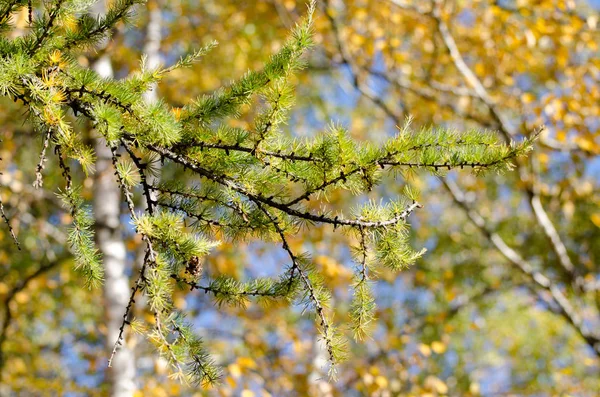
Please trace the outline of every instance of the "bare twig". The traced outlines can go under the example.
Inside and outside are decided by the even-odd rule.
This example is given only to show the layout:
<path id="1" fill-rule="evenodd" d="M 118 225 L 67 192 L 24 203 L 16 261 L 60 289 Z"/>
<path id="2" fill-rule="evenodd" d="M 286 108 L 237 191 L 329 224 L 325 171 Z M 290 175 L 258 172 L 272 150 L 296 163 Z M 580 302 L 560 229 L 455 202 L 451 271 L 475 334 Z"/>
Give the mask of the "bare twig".
<path id="1" fill-rule="evenodd" d="M 0 330 L 0 381 L 2 378 L 2 370 L 7 361 L 4 353 L 4 344 L 6 340 L 8 328 L 12 321 L 13 315 L 11 308 L 11 304 L 17 294 L 25 289 L 31 281 L 32 281 L 43 274 L 51 270 L 62 262 L 57 260 L 55 261 L 49 262 L 39 267 L 37 270 L 21 279 L 8 293 L 3 303 L 5 316 L 3 320 L 2 327 Z"/>
<path id="2" fill-rule="evenodd" d="M 43 184 L 43 177 L 42 172 L 45 168 L 46 156 L 46 151 L 49 145 L 50 140 L 52 132 L 48 127 L 43 143 L 43 146 L 39 156 L 40 158 L 38 165 L 36 167 L 36 180 L 32 185 L 38 190 Z"/>
<path id="3" fill-rule="evenodd" d="M 551 303 L 554 303 L 558 308 L 558 313 L 568 321 L 568 322 L 593 350 L 596 355 L 600 358 L 600 336 L 592 331 L 588 330 L 581 315 L 557 285 L 553 281 L 537 270 L 515 250 L 506 244 L 504 240 L 487 226 L 485 220 L 473 209 L 469 205 L 463 193 L 455 183 L 448 179 L 442 179 L 444 185 L 453 197 L 454 201 L 464 209 L 471 222 L 480 229 L 480 230 L 501 254 L 506 258 L 538 288 L 549 292 L 551 297 Z"/>
<path id="4" fill-rule="evenodd" d="M 16 236 L 13 228 L 11 224 L 9 219 L 5 213 L 4 208 L 4 206 L 1 197 L 0 199 L 0 213 L 9 230 L 9 232 L 12 238 L 14 243 L 20 252 L 21 248 L 21 247 L 19 242 Z"/>

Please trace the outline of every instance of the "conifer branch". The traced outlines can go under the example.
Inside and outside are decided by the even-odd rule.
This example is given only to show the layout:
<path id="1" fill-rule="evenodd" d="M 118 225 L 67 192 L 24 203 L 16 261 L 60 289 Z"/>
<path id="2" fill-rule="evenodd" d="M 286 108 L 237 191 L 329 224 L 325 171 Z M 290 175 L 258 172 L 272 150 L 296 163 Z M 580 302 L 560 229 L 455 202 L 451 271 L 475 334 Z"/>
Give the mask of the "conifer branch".
<path id="1" fill-rule="evenodd" d="M 375 301 L 372 295 L 369 284 L 368 263 L 368 252 L 366 232 L 362 227 L 358 227 L 359 237 L 359 246 L 354 248 L 354 255 L 359 265 L 359 267 L 355 275 L 355 281 L 353 284 L 353 297 L 350 306 L 350 315 L 352 322 L 352 329 L 355 339 L 362 340 L 367 336 L 370 325 L 375 317 Z"/>
<path id="2" fill-rule="evenodd" d="M 143 263 L 138 276 L 132 288 L 129 300 L 123 315 L 123 320 L 119 329 L 119 334 L 112 350 L 108 363 L 108 367 L 112 367 L 112 362 L 117 351 L 124 341 L 124 332 L 126 325 L 130 324 L 129 320 L 130 314 L 135 302 L 135 296 L 147 283 L 146 272 L 146 268 L 156 262 L 156 255 L 151 240 L 147 235 L 141 234 L 143 240 L 146 244 L 146 249 Z M 138 218 L 135 212 L 135 206 L 133 200 L 133 196 L 127 187 L 122 176 L 118 171 L 118 155 L 116 146 L 108 144 L 111 150 L 113 167 L 115 168 L 115 175 L 128 207 L 132 221 Z M 151 202 L 149 202 L 147 208 L 153 210 Z"/>
<path id="3" fill-rule="evenodd" d="M 40 158 L 38 165 L 36 167 L 36 180 L 32 185 L 37 189 L 43 186 L 43 177 L 42 172 L 45 167 L 45 162 L 47 161 L 46 156 L 46 151 L 48 147 L 51 136 L 51 129 L 47 128 L 46 134 L 44 138 L 43 145 L 39 158 Z"/>
<path id="4" fill-rule="evenodd" d="M 284 232 L 277 218 L 273 215 L 259 203 L 256 203 L 257 207 L 269 218 L 276 232 L 279 236 L 284 251 L 286 251 L 292 262 L 292 267 L 290 271 L 290 278 L 294 278 L 294 273 L 298 273 L 300 279 L 306 288 L 306 293 L 314 308 L 322 329 L 322 334 L 327 350 L 331 367 L 331 373 L 335 375 L 335 366 L 341 357 L 340 346 L 336 346 L 338 336 L 334 334 L 334 328 L 329 322 L 325 314 L 323 302 L 319 296 L 316 289 L 305 270 L 303 269 L 298 257 L 293 252 L 290 247 Z"/>
<path id="5" fill-rule="evenodd" d="M 296 198 L 285 203 L 277 202 L 267 197 L 252 193 L 235 182 L 222 175 L 215 174 L 199 166 L 195 162 L 164 148 L 158 147 L 150 144 L 148 148 L 177 163 L 209 179 L 244 195 L 253 201 L 258 203 L 262 203 L 296 217 L 319 223 L 327 223 L 336 226 L 360 226 L 369 228 L 376 227 L 384 227 L 388 225 L 394 224 L 405 219 L 414 209 L 422 207 L 419 203 L 414 203 L 403 212 L 388 220 L 371 222 L 359 220 L 345 220 L 338 217 L 330 218 L 324 215 L 317 215 L 293 209 L 292 206 L 330 185 L 340 181 L 355 173 L 365 169 L 358 167 L 346 174 L 342 173 L 337 177 L 331 180 L 323 182 L 320 186 L 315 189 L 308 191 Z M 494 165 L 500 162 L 499 160 L 489 164 Z M 444 167 L 453 168 L 449 165 L 444 165 Z M 481 168 L 487 165 L 481 164 Z M 382 160 L 381 164 L 386 165 Z"/>
<path id="6" fill-rule="evenodd" d="M 27 0 L 11 0 L 9 1 L 4 1 L 0 9 L 0 26 L 7 23 L 11 14 L 15 12 L 26 4 Z"/>
<path id="7" fill-rule="evenodd" d="M 428 128 L 414 133 L 406 122 L 397 135 L 380 147 L 352 140 L 344 128 L 333 125 L 315 138 L 303 140 L 284 137 L 281 128 L 294 101 L 289 77 L 304 65 L 302 55 L 311 45 L 312 17 L 316 2 L 310 2 L 307 17 L 298 24 L 279 52 L 272 56 L 261 70 L 249 72 L 229 86 L 175 111 L 162 101 L 146 103 L 141 94 L 175 68 L 187 66 L 209 49 L 210 45 L 182 59 L 171 67 L 140 71 L 123 80 L 104 79 L 75 61 L 75 50 L 104 40 L 119 21 L 125 21 L 138 0 L 117 0 L 106 15 L 98 19 L 82 14 L 74 27 L 62 23 L 71 3 L 60 0 L 48 6 L 49 14 L 32 25 L 33 32 L 20 42 L 7 43 L 0 58 L 0 94 L 22 101 L 29 110 L 31 121 L 42 126 L 44 141 L 36 171 L 34 186 L 41 187 L 47 148 L 53 143 L 66 186 L 61 195 L 73 219 L 67 241 L 75 257 L 76 267 L 84 271 L 88 285 L 102 282 L 100 257 L 94 247 L 91 217 L 69 168 L 73 159 L 87 173 L 94 165 L 95 155 L 72 125 L 71 110 L 78 119 L 89 119 L 106 140 L 111 152 L 115 175 L 135 229 L 145 244 L 144 261 L 130 295 L 108 365 L 122 346 L 138 292 L 146 294 L 155 317 L 155 329 L 151 337 L 182 380 L 190 380 L 198 384 L 213 383 L 218 379 L 218 372 L 199 338 L 173 307 L 173 289 L 176 285 L 210 294 L 217 304 L 245 305 L 250 298 L 265 302 L 297 299 L 315 314 L 333 370 L 343 354 L 343 344 L 327 314 L 328 292 L 306 254 L 297 254 L 290 248 L 289 236 L 309 224 L 326 224 L 360 234 L 359 246 L 353 248 L 357 268 L 353 285 L 355 293 L 351 309 L 355 337 L 362 338 L 374 317 L 374 301 L 369 288 L 371 263 L 377 262 L 394 270 L 402 270 L 422 254 L 409 248 L 407 218 L 420 206 L 414 193 L 407 192 L 397 201 L 384 206 L 371 202 L 361 207 L 351 220 L 323 209 L 313 210 L 303 202 L 324 196 L 337 189 L 357 194 L 372 190 L 386 170 L 410 171 L 418 167 L 435 174 L 456 168 L 471 167 L 473 172 L 510 170 L 512 160 L 528 151 L 531 141 L 508 145 L 500 144 L 492 135 L 471 130 L 461 134 L 449 130 Z M 202 259 L 215 244 L 198 233 L 207 231 L 233 239 L 254 237 L 279 241 L 292 262 L 278 279 L 259 278 L 243 282 L 221 276 L 201 284 Z M 258 95 L 266 105 L 254 119 L 253 128 L 228 128 L 228 120 Z M 147 155 L 177 170 L 191 173 L 194 181 L 152 183 L 153 164 Z M 147 209 L 138 213 L 133 197 L 138 188 Z M 24 1 L 10 2 L 10 10 L 26 5 Z M 7 9 L 0 5 L 0 26 L 3 16 Z M 386 105 L 374 98 L 375 104 Z"/>
<path id="8" fill-rule="evenodd" d="M 166 350 L 169 358 L 169 362 L 178 372 L 174 375 L 178 378 L 185 380 L 183 368 L 181 367 L 179 358 L 174 354 L 173 347 L 166 338 L 163 332 L 163 326 L 158 313 L 154 312 L 153 314 L 155 322 L 155 335 L 158 337 L 159 341 Z"/>
<path id="9" fill-rule="evenodd" d="M 42 47 L 45 41 L 48 37 L 61 10 L 63 4 L 66 0 L 57 0 L 50 11 L 48 17 L 48 19 L 44 25 L 40 34 L 36 36 L 36 40 L 33 44 L 28 53 L 31 57 L 37 52 L 40 47 Z"/>
<path id="10" fill-rule="evenodd" d="M 216 298 L 218 303 L 222 302 L 226 302 L 231 304 L 244 305 L 246 297 L 275 298 L 284 298 L 288 293 L 280 288 L 281 282 L 275 282 L 269 279 L 256 279 L 249 283 L 241 283 L 232 278 L 223 276 L 213 280 L 207 285 L 202 285 L 172 273 L 171 277 L 178 283 L 187 285 L 190 289 L 190 291 L 199 290 L 206 294 L 210 293 Z"/>
<path id="11" fill-rule="evenodd" d="M 132 7 L 137 4 L 143 3 L 145 0 L 118 0 L 113 3 L 111 7 L 103 17 L 96 20 L 87 15 L 80 18 L 78 28 L 66 36 L 65 42 L 63 45 L 63 50 L 68 51 L 78 46 L 87 46 L 92 45 L 104 39 L 119 21 L 126 21 Z"/>

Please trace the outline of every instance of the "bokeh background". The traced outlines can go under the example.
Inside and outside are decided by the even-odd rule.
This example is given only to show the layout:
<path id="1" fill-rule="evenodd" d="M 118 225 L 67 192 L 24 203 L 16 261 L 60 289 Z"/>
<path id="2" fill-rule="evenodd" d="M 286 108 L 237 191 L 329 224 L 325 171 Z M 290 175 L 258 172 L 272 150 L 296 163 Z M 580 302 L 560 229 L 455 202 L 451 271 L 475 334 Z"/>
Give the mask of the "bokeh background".
<path id="1" fill-rule="evenodd" d="M 371 198 L 393 199 L 407 183 L 419 189 L 425 207 L 411 216 L 413 247 L 429 249 L 421 261 L 399 274 L 382 274 L 375 286 L 378 318 L 370 339 L 349 344 L 348 360 L 340 366 L 337 380 L 327 378 L 326 359 L 311 317 L 292 305 L 221 307 L 203 293 L 182 291 L 175 299 L 176 307 L 185 309 L 225 373 L 220 386 L 210 389 L 189 387 L 169 378 L 168 368 L 141 336 L 129 335 L 127 345 L 135 354 L 137 396 L 354 396 L 463 396 L 548 395 L 597 396 L 600 392 L 600 348 L 585 338 L 600 329 L 600 33 L 600 1 L 550 0 L 423 0 L 320 0 L 315 29 L 316 46 L 307 57 L 307 68 L 295 78 L 297 103 L 285 128 L 291 135 L 310 136 L 334 122 L 347 126 L 354 139 L 379 141 L 394 134 L 411 116 L 413 125 L 493 130 L 506 139 L 519 139 L 546 125 L 530 157 L 516 164 L 514 172 L 480 178 L 454 171 L 443 179 L 415 172 L 390 178 L 367 197 L 330 196 L 328 201 L 341 209 Z M 53 193 L 58 187 L 58 171 L 49 164 L 44 191 L 31 188 L 38 148 L 30 143 L 36 134 L 23 120 L 24 110 L 6 100 L 0 107 L 2 143 L 0 189 L 5 208 L 25 250 L 16 250 L 6 228 L 0 229 L 0 294 L 2 373 L 0 391 L 20 395 L 104 396 L 108 394 L 106 331 L 102 291 L 82 288 L 64 246 L 65 230 L 70 221 Z M 136 71 L 150 39 L 159 44 L 154 55 L 168 65 L 185 53 L 216 39 L 220 45 L 190 69 L 173 71 L 156 89 L 157 97 L 177 106 L 238 78 L 249 69 L 257 69 L 283 44 L 289 30 L 306 10 L 305 2 L 289 0 L 150 1 L 137 9 L 134 26 L 119 26 L 106 49 L 80 56 L 82 65 L 108 53 L 117 79 Z M 292 244 L 311 252 L 334 295 L 335 321 L 346 322 L 353 265 L 344 238 L 324 227 L 297 236 Z M 286 260 L 275 246 L 253 241 L 222 244 L 203 265 L 207 275 L 227 274 L 240 279 L 278 274 Z M 130 273 L 134 273 L 139 239 L 124 227 Z M 233 124 L 245 126 L 256 108 L 250 107 Z M 91 199 L 94 177 L 85 179 L 86 196 Z M 570 314 L 558 302 L 561 295 L 568 303 Z M 135 316 L 148 316 L 141 307 Z M 124 207 L 122 223 L 129 223 Z"/>

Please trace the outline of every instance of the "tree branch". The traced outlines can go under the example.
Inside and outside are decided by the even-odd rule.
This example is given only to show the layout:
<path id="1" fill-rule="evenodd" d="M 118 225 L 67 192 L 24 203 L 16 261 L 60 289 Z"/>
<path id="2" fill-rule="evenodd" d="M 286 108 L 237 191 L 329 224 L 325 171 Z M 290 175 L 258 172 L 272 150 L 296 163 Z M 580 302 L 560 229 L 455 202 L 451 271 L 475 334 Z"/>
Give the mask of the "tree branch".
<path id="1" fill-rule="evenodd" d="M 586 328 L 582 316 L 575 308 L 557 285 L 553 281 L 537 270 L 516 251 L 506 244 L 504 240 L 487 226 L 485 220 L 473 209 L 468 204 L 464 194 L 454 182 L 448 179 L 444 178 L 442 182 L 457 204 L 464 209 L 469 219 L 486 237 L 492 244 L 505 258 L 531 281 L 537 288 L 542 289 L 550 293 L 552 302 L 558 307 L 558 313 L 567 321 L 592 349 L 596 355 L 600 358 L 600 336 Z"/>

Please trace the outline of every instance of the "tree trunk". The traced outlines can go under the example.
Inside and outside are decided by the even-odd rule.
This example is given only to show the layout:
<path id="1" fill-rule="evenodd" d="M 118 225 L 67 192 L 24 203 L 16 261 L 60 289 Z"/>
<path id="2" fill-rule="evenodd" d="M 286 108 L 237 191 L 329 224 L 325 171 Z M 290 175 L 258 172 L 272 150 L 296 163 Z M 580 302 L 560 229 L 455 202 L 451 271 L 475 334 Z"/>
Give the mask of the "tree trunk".
<path id="1" fill-rule="evenodd" d="M 124 311 L 128 303 L 130 293 L 129 278 L 126 273 L 126 248 L 120 224 L 121 191 L 115 178 L 110 149 L 106 145 L 105 139 L 96 136 L 95 141 L 95 147 L 97 159 L 94 177 L 94 189 L 93 202 L 96 230 L 96 239 L 99 250 L 102 254 L 105 268 L 104 295 L 107 332 L 106 343 L 106 351 L 111 352 L 114 344 L 118 337 Z M 108 379 L 110 383 L 110 395 L 114 397 L 131 397 L 135 390 L 135 357 L 133 351 L 124 342 L 112 361 L 112 367 L 108 369 Z M 103 55 L 93 65 L 95 71 L 103 77 L 113 77 L 113 71 L 109 55 Z M 99 1 L 95 6 L 95 13 L 104 14 L 106 10 L 104 1 Z"/>
<path id="2" fill-rule="evenodd" d="M 162 29 L 162 16 L 159 1 L 156 0 L 147 2 L 149 17 L 146 33 L 146 38 L 144 48 L 144 53 L 147 57 L 146 62 L 147 67 L 151 69 L 157 68 L 160 64 L 160 48 L 162 36 L 161 27 Z M 158 97 L 156 83 L 150 89 L 144 93 L 144 99 L 149 103 L 157 102 Z"/>

